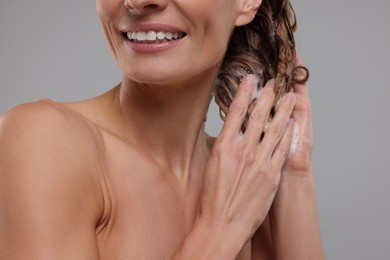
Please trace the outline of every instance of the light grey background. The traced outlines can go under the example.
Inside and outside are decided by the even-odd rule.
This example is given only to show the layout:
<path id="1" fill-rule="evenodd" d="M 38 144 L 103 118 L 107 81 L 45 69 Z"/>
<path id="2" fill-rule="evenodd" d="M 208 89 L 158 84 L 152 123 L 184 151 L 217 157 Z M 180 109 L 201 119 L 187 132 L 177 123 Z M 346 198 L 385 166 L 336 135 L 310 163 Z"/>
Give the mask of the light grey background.
<path id="1" fill-rule="evenodd" d="M 321 231 L 327 259 L 390 259 L 390 151 L 389 81 L 390 67 L 390 17 L 390 2 L 385 0 L 329 0 L 325 1 L 313 0 L 293 0 L 300 24 L 299 31 L 296 35 L 302 58 L 311 71 L 310 88 L 314 113 L 315 147 L 313 156 L 317 184 Z M 38 0 L 33 1 L 0 0 L 0 113 L 17 104 L 46 97 L 61 101 L 82 99 L 98 95 L 114 86 L 121 79 L 120 72 L 107 51 L 96 15 L 94 1 Z M 213 106 L 209 114 L 207 130 L 216 136 L 221 125 L 217 115 L 217 108 Z"/>

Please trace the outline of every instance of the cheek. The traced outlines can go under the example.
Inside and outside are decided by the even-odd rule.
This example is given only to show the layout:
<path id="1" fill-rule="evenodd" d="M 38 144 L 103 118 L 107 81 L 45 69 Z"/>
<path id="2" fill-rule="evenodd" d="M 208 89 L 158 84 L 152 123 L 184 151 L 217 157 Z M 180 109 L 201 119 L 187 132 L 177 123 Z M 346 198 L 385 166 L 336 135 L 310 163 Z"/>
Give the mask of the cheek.
<path id="1" fill-rule="evenodd" d="M 199 24 L 196 30 L 199 50 L 201 50 L 208 53 L 208 57 L 218 62 L 222 59 L 227 48 L 230 36 L 234 28 L 235 17 L 234 8 L 231 1 L 227 0 L 219 1 L 221 0 L 210 0 L 200 4 L 202 8 L 193 8 L 193 10 L 197 10 L 196 15 L 192 14 L 197 20 Z"/>
<path id="2" fill-rule="evenodd" d="M 234 7 L 225 0 L 223 1 L 217 0 L 219 1 L 211 1 L 202 8 L 198 9 L 201 11 L 197 16 L 199 20 L 204 21 L 203 28 L 204 32 L 210 36 L 216 36 L 212 38 L 220 38 L 221 41 L 224 41 L 229 38 L 230 32 L 234 29 L 235 16 Z"/>
<path id="3" fill-rule="evenodd" d="M 96 8 L 98 16 L 100 20 L 104 35 L 110 51 L 112 55 L 116 58 L 115 44 L 116 38 L 115 32 L 112 28 L 114 23 L 115 24 L 117 19 L 119 19 L 121 11 L 123 11 L 124 7 L 123 5 L 123 1 L 115 0 L 96 0 Z"/>
<path id="4" fill-rule="evenodd" d="M 115 18 L 115 13 L 116 15 L 123 4 L 123 1 L 113 0 L 112 1 L 108 0 L 97 0 L 96 3 L 96 7 L 97 13 L 102 23 L 111 23 Z"/>

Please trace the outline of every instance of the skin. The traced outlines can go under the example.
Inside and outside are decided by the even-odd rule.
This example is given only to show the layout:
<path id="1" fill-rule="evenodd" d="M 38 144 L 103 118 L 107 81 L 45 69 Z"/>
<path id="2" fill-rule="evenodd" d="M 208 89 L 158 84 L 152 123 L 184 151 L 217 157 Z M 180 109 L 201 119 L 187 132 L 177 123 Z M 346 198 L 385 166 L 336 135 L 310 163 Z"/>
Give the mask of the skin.
<path id="1" fill-rule="evenodd" d="M 123 82 L 108 92 L 98 97 L 81 102 L 61 103 L 46 100 L 20 105 L 4 114 L 0 122 L 0 259 L 285 259 L 322 259 L 323 255 L 320 241 L 310 158 L 312 138 L 310 104 L 306 86 L 298 85 L 281 102 L 262 142 L 257 142 L 275 98 L 272 80 L 263 90 L 250 119 L 247 132 L 241 137 L 239 130 L 253 91 L 255 78 L 249 76 L 243 81 L 230 109 L 221 134 L 215 140 L 204 132 L 204 117 L 208 108 L 213 83 L 233 28 L 250 22 L 261 2 L 248 0 L 179 1 L 157 0 L 97 0 L 97 9 L 110 50 L 123 72 Z M 121 31 L 127 23 L 159 22 L 178 26 L 188 34 L 179 46 L 155 55 L 139 54 L 126 47 Z M 287 160 L 294 124 L 299 124 L 301 130 L 297 153 Z"/>

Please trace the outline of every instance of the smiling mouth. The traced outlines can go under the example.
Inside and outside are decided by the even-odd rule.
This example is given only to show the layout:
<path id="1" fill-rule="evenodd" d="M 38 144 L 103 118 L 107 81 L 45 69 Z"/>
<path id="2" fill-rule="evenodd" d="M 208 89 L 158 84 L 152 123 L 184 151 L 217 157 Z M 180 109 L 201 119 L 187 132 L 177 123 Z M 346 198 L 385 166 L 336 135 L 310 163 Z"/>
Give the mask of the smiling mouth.
<path id="1" fill-rule="evenodd" d="M 139 43 L 144 43 L 148 44 L 163 43 L 178 40 L 184 38 L 187 34 L 183 32 L 167 32 L 157 31 L 159 32 L 153 31 L 140 31 L 134 32 L 136 31 L 132 32 L 124 32 L 123 34 L 126 39 L 132 41 L 130 42 Z"/>

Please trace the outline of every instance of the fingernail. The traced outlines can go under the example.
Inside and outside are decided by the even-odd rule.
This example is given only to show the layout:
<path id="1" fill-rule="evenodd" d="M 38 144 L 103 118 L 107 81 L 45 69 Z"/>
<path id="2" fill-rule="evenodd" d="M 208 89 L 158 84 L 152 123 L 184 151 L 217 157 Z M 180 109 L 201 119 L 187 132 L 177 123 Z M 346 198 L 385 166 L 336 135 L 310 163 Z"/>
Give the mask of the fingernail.
<path id="1" fill-rule="evenodd" d="M 250 74 L 248 74 L 244 77 L 243 82 L 244 82 L 248 83 L 253 84 L 259 81 L 257 79 L 255 76 L 256 75 Z"/>
<path id="2" fill-rule="evenodd" d="M 260 97 L 263 90 L 263 88 L 260 89 L 260 90 L 256 87 L 255 87 L 252 94 L 252 100 L 256 99 L 260 99 L 258 98 Z"/>
<path id="3" fill-rule="evenodd" d="M 295 101 L 295 94 L 293 92 L 289 92 L 283 96 L 283 100 L 287 100 L 292 103 L 293 102 Z"/>
<path id="4" fill-rule="evenodd" d="M 269 80 L 266 84 L 266 86 L 267 86 L 274 89 L 275 87 L 276 82 L 275 79 L 273 79 Z"/>

